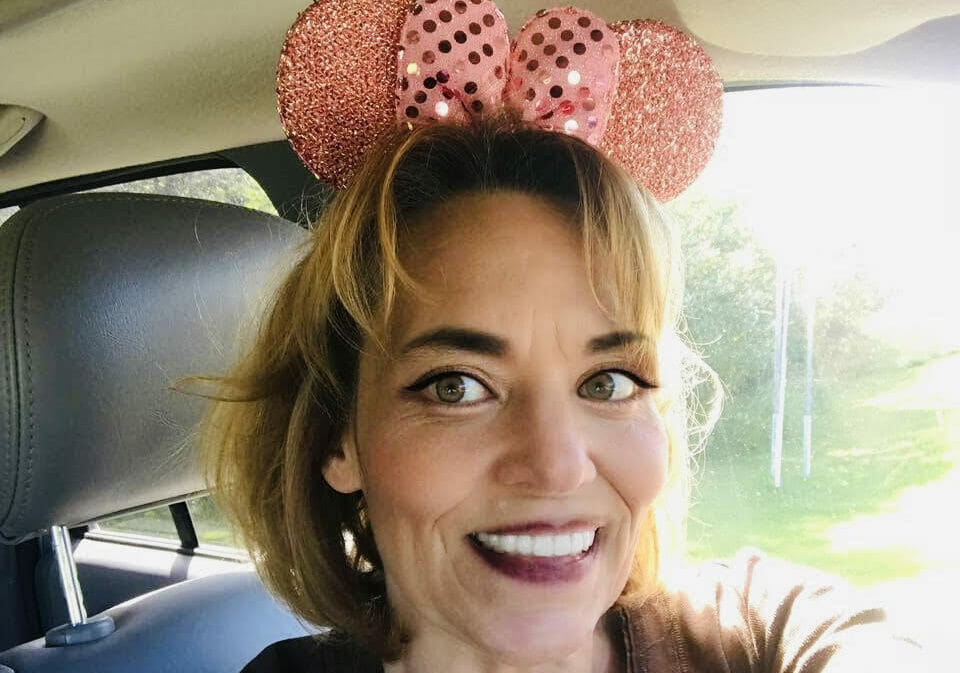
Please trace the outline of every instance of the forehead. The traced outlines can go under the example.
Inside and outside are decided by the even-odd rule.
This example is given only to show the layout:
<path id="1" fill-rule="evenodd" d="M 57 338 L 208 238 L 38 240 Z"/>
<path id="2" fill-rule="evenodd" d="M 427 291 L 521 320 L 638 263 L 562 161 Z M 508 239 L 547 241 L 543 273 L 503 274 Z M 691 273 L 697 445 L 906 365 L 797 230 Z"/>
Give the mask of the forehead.
<path id="1" fill-rule="evenodd" d="M 474 266 L 504 267 L 520 258 L 533 259 L 547 255 L 560 264 L 578 264 L 582 258 L 579 233 L 569 213 L 541 198 L 517 192 L 504 191 L 486 194 L 470 193 L 461 195 L 418 213 L 401 242 L 401 258 L 408 271 L 424 274 L 435 273 L 448 266 L 468 263 Z M 460 276 L 454 275 L 446 280 L 454 281 Z"/>
<path id="2" fill-rule="evenodd" d="M 553 321 L 559 329 L 582 325 L 595 330 L 612 326 L 593 294 L 584 261 L 580 233 L 570 214 L 539 198 L 515 192 L 463 195 L 420 213 L 401 240 L 401 263 L 423 290 L 424 296 L 401 295 L 396 316 L 394 335 L 406 334 L 441 322 L 506 332 L 530 325 L 534 318 Z"/>

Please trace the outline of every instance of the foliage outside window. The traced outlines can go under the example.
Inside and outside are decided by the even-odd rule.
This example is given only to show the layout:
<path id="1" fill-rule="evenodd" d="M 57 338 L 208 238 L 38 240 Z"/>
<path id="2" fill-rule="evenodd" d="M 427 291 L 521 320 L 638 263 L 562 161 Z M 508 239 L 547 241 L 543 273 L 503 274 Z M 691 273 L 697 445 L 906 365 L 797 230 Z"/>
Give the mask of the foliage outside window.
<path id="1" fill-rule="evenodd" d="M 235 532 L 227 522 L 213 500 L 208 496 L 203 496 L 186 501 L 200 546 L 211 546 L 235 548 L 239 549 L 242 545 Z"/>
<path id="2" fill-rule="evenodd" d="M 735 93 L 727 96 L 727 124 L 715 158 L 699 182 L 672 206 L 681 225 L 687 272 L 686 318 L 691 336 L 725 383 L 727 401 L 722 418 L 700 458 L 701 482 L 690 528 L 690 554 L 695 558 L 729 555 L 740 546 L 750 545 L 845 576 L 857 584 L 870 585 L 948 567 L 960 570 L 960 553 L 955 542 L 931 528 L 941 512 L 955 510 L 959 499 L 947 485 L 960 478 L 960 390 L 955 382 L 960 368 L 960 322 L 941 305 L 945 277 L 954 272 L 947 251 L 957 249 L 960 208 L 948 199 L 948 157 L 960 155 L 960 143 L 948 134 L 948 122 L 957 112 L 957 99 L 869 90 L 816 89 Z M 776 285 L 778 274 L 791 280 L 792 298 L 787 341 L 783 484 L 776 489 L 770 475 Z M 806 386 L 806 318 L 813 310 L 813 459 L 810 477 L 803 476 L 801 454 Z"/>
<path id="3" fill-rule="evenodd" d="M 921 640 L 946 646 L 951 618 L 945 607 L 960 599 L 960 540 L 951 521 L 960 504 L 960 323 L 951 294 L 960 281 L 954 256 L 960 247 L 960 203 L 956 198 L 960 144 L 954 121 L 960 112 L 958 91 L 818 88 L 728 93 L 725 125 L 714 160 L 695 185 L 671 206 L 680 226 L 686 265 L 686 319 L 689 335 L 724 382 L 727 396 L 720 422 L 697 458 L 699 481 L 689 527 L 688 556 L 693 560 L 727 556 L 746 545 L 842 576 L 877 595 Z M 775 342 L 778 284 L 789 314 L 786 337 L 782 483 L 775 486 L 772 466 Z M 803 465 L 808 353 L 812 354 L 811 465 L 807 476 Z"/>
<path id="4" fill-rule="evenodd" d="M 276 211 L 269 199 L 260 186 L 242 169 L 216 169 L 175 174 L 141 180 L 89 190 L 93 192 L 120 192 L 169 195 L 201 199 L 240 206 L 276 215 Z"/>
<path id="5" fill-rule="evenodd" d="M 156 538 L 169 542 L 178 542 L 179 538 L 170 510 L 167 506 L 154 508 L 116 517 L 102 521 L 97 524 L 98 528 L 106 531 L 137 535 Z"/>

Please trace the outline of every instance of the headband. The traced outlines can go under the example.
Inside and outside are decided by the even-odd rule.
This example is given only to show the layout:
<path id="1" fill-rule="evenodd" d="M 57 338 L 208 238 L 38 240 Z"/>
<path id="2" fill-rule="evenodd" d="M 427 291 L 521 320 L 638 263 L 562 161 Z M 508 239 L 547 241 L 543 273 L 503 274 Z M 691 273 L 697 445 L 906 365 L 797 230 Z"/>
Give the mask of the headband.
<path id="1" fill-rule="evenodd" d="M 721 125 L 723 84 L 705 51 L 684 33 L 654 20 L 629 20 L 608 25 L 593 13 L 568 6 L 540 11 L 528 20 L 512 42 L 502 12 L 489 0 L 320 0 L 301 12 L 285 38 L 277 74 L 278 113 L 285 132 L 297 154 L 318 179 L 335 188 L 347 187 L 366 154 L 400 122 L 410 127 L 435 122 L 468 125 L 509 108 L 528 126 L 574 135 L 601 150 L 661 201 L 669 200 L 689 186 L 705 166 L 713 150 Z"/>

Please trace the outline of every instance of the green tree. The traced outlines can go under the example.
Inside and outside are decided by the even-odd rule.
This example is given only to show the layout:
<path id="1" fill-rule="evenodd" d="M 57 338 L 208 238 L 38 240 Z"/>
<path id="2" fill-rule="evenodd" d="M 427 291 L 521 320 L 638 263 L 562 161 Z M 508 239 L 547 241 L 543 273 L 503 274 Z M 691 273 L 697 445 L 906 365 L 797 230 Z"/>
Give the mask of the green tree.
<path id="1" fill-rule="evenodd" d="M 704 199 L 686 203 L 675 210 L 681 229 L 681 243 L 685 266 L 684 316 L 689 336 L 724 382 L 726 390 L 733 395 L 754 390 L 772 377 L 772 345 L 773 341 L 775 264 L 771 256 L 758 245 L 751 232 L 738 216 L 736 205 L 732 203 L 719 204 Z"/>
<path id="2" fill-rule="evenodd" d="M 724 412 L 709 443 L 713 451 L 767 451 L 772 410 L 776 264 L 772 255 L 760 244 L 733 202 L 718 202 L 703 197 L 681 200 L 672 206 L 680 229 L 686 276 L 685 283 L 684 314 L 687 334 L 722 380 L 726 396 Z M 867 275 L 855 269 L 834 278 L 817 298 L 814 339 L 815 349 L 815 393 L 861 374 L 889 355 L 889 349 L 865 331 L 867 320 L 884 305 L 883 294 Z M 794 421 L 802 416 L 803 390 L 805 384 L 806 320 L 803 300 L 807 279 L 795 272 L 788 335 L 787 375 L 788 379 L 787 414 Z"/>
<path id="3" fill-rule="evenodd" d="M 92 191 L 104 191 L 170 195 L 195 198 L 226 203 L 262 211 L 272 214 L 277 214 L 272 204 L 262 189 L 247 173 L 240 169 L 215 169 L 174 174 L 114 185 Z"/>

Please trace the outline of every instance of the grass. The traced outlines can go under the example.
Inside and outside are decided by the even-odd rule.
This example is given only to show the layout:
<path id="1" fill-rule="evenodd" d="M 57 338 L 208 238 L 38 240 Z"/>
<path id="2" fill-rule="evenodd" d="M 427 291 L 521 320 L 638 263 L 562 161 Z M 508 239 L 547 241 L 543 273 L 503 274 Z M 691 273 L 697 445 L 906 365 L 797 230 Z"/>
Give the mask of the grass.
<path id="1" fill-rule="evenodd" d="M 863 377 L 819 385 L 814 412 L 813 470 L 810 479 L 804 479 L 801 466 L 802 390 L 791 390 L 788 396 L 794 403 L 785 432 L 782 488 L 773 488 L 769 465 L 769 395 L 731 400 L 723 416 L 753 420 L 750 424 L 726 422 L 700 458 L 700 483 L 689 526 L 688 556 L 693 560 L 729 556 L 745 545 L 846 577 L 856 585 L 867 586 L 943 568 L 960 569 L 960 554 L 947 529 L 957 507 L 960 476 L 960 388 L 960 353 L 909 366 L 893 367 Z"/>

